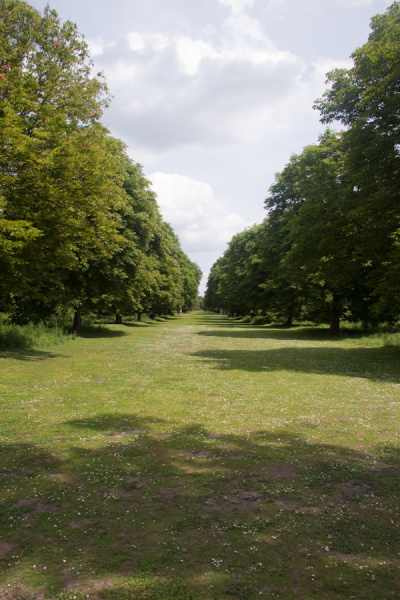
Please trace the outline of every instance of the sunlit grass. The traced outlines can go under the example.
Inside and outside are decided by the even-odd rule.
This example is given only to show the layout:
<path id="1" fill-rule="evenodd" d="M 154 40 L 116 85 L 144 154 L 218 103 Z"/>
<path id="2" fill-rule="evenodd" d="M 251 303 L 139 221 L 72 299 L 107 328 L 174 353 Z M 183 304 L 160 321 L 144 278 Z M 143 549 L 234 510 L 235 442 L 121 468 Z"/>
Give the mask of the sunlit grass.
<path id="1" fill-rule="evenodd" d="M 266 598 L 300 599 L 399 598 L 399 428 L 400 373 L 398 348 L 387 345 L 383 336 L 330 338 L 324 331 L 307 328 L 285 329 L 237 323 L 215 315 L 194 313 L 155 324 L 106 325 L 96 332 L 50 349 L 5 354 L 0 362 L 1 429 L 0 498 L 0 597 L 17 600 L 47 597 L 67 600 L 89 598 L 101 600 L 148 598 L 160 600 L 241 599 Z"/>

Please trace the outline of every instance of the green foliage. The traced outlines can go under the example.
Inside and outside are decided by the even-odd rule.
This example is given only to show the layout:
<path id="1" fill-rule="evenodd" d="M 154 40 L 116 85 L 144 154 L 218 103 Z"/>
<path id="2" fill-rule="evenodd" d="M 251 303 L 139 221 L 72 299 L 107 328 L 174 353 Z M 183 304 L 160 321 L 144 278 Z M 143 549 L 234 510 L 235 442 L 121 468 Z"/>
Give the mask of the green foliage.
<path id="1" fill-rule="evenodd" d="M 372 18 L 372 32 L 367 43 L 353 53 L 354 66 L 350 69 L 339 69 L 327 74 L 331 86 L 316 104 L 322 115 L 322 122 L 340 121 L 348 127 L 340 134 L 327 130 L 317 144 L 306 147 L 300 155 L 294 155 L 281 173 L 277 174 L 266 202 L 268 217 L 258 229 L 253 229 L 254 238 L 250 244 L 246 243 L 247 231 L 232 238 L 225 255 L 216 262 L 211 272 L 206 296 L 206 306 L 211 309 L 222 308 L 236 314 L 267 313 L 274 319 L 285 319 L 288 326 L 296 319 L 309 319 L 315 322 L 330 322 L 333 335 L 339 333 L 339 319 L 373 325 L 384 322 L 395 322 L 400 316 L 400 73 L 400 4 L 396 1 L 385 13 Z"/>
<path id="2" fill-rule="evenodd" d="M 258 304 L 258 282 L 262 282 L 262 273 L 259 268 L 259 261 L 257 255 L 257 243 L 259 232 L 262 226 L 256 225 L 234 236 L 230 242 L 223 256 L 212 266 L 204 299 L 204 307 L 209 310 L 223 309 L 231 314 L 244 316 L 248 312 L 254 309 Z"/>
<path id="3" fill-rule="evenodd" d="M 356 200 L 350 210 L 349 217 L 357 226 L 356 248 L 364 263 L 369 265 L 368 281 L 373 285 L 378 302 L 376 312 L 379 318 L 396 315 L 400 300 L 399 260 L 400 256 L 400 150 L 400 99 L 399 95 L 400 67 L 400 2 L 394 2 L 384 14 L 375 16 L 370 23 L 372 31 L 367 42 L 352 54 L 354 65 L 351 69 L 338 69 L 327 74 L 331 85 L 322 98 L 315 103 L 320 111 L 324 122 L 339 120 L 348 127 L 343 134 L 346 176 L 357 191 Z"/>
<path id="4" fill-rule="evenodd" d="M 141 167 L 127 157 L 124 144 L 110 136 L 99 120 L 109 101 L 108 90 L 101 74 L 93 76 L 87 45 L 72 22 L 61 23 L 56 12 L 47 7 L 42 15 L 28 4 L 18 0 L 0 0 L 0 223 L 0 309 L 12 313 L 16 322 L 40 321 L 63 309 L 73 308 L 75 312 L 75 327 L 80 328 L 82 313 L 97 312 L 131 313 L 148 309 L 166 312 L 182 307 L 191 308 L 197 295 L 200 271 L 183 253 L 173 233 L 161 219 L 155 196 L 143 174 Z"/>

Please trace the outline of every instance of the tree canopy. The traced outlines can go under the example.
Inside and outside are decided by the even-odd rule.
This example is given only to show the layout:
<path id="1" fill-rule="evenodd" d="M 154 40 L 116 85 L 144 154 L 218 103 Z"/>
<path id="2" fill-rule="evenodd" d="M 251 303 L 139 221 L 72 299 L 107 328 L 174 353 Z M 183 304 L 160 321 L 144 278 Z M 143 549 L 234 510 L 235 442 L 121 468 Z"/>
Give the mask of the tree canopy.
<path id="1" fill-rule="evenodd" d="M 400 315 L 400 46 L 400 4 L 396 2 L 383 14 L 373 18 L 371 24 L 372 31 L 366 44 L 352 54 L 354 65 L 351 69 L 337 69 L 327 74 L 328 90 L 314 105 L 320 110 L 322 123 L 341 121 L 346 128 L 338 134 L 328 129 L 316 144 L 306 147 L 300 155 L 294 155 L 272 185 L 266 203 L 268 217 L 261 226 L 252 230 L 255 237 L 252 247 L 237 253 L 235 263 L 229 258 L 246 232 L 233 238 L 227 251 L 212 269 L 205 298 L 209 308 L 226 308 L 235 314 L 245 307 L 247 312 L 259 311 L 284 320 L 289 324 L 294 317 L 330 322 L 331 332 L 338 333 L 340 317 L 370 323 L 397 320 Z M 250 275 L 255 263 L 258 275 Z"/>
<path id="2" fill-rule="evenodd" d="M 124 143 L 113 138 L 99 120 L 110 99 L 106 84 L 101 74 L 93 75 L 87 44 L 72 22 L 61 23 L 56 12 L 47 7 L 42 15 L 28 4 L 18 0 L 0 0 L 0 174 L 0 269 L 3 274 L 0 285 L 0 309 L 10 312 L 15 320 L 38 320 L 58 310 L 70 308 L 75 310 L 77 328 L 82 310 L 133 312 L 142 310 L 144 306 L 169 312 L 179 307 L 192 306 L 197 293 L 199 270 L 184 254 L 176 237 L 162 221 L 155 196 L 139 165 L 128 158 Z M 160 304 L 158 298 L 162 287 L 165 300 Z M 157 244 L 164 249 L 158 253 L 153 250 Z"/>

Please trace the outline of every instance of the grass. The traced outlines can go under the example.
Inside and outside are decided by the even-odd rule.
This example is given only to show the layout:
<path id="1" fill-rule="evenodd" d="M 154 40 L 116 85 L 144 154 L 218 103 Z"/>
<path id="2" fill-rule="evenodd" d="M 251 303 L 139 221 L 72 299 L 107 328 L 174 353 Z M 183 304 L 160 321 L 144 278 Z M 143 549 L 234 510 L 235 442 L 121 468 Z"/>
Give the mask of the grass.
<path id="1" fill-rule="evenodd" d="M 193 313 L 162 322 L 104 326 L 98 331 L 51 348 L 3 353 L 0 363 L 0 598 L 8 600 L 76 599 L 109 600 L 250 600 L 261 598 L 337 600 L 349 598 L 383 600 L 400 597 L 399 474 L 399 420 L 400 376 L 398 347 L 387 345 L 383 336 L 329 338 L 322 329 L 258 327 L 203 313 Z"/>

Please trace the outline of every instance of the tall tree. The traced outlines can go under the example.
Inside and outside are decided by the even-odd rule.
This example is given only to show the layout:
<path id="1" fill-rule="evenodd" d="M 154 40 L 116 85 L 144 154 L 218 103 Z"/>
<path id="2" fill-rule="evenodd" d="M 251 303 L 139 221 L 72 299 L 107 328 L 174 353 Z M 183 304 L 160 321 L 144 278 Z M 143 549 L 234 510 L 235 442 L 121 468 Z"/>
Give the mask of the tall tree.
<path id="1" fill-rule="evenodd" d="M 0 68 L 0 183 L 2 207 L 0 232 L 5 246 L 12 252 L 12 261 L 5 261 L 5 280 L 11 282 L 3 292 L 3 304 L 13 302 L 26 313 L 28 290 L 30 307 L 37 301 L 44 310 L 64 300 L 66 284 L 70 285 L 67 296 L 73 296 L 78 309 L 80 301 L 80 279 L 93 257 L 112 253 L 118 243 L 119 210 L 126 202 L 122 188 L 123 162 L 110 146 L 107 132 L 97 121 L 108 101 L 107 89 L 100 76 L 92 78 L 87 46 L 71 21 L 61 24 L 56 13 L 47 7 L 42 16 L 26 3 L 15 0 L 0 0 L 0 44 L 3 58 Z M 14 227 L 19 233 L 19 245 L 11 247 L 5 243 Z M 75 289 L 72 294 L 71 281 L 75 281 Z"/>
<path id="2" fill-rule="evenodd" d="M 325 319 L 330 312 L 330 330 L 332 334 L 338 334 L 340 317 L 370 319 L 370 309 L 373 304 L 367 284 L 369 266 L 359 252 L 357 242 L 358 224 L 354 220 L 353 209 L 358 200 L 358 196 L 351 183 L 346 179 L 344 167 L 345 156 L 341 136 L 328 130 L 319 138 L 319 144 L 307 146 L 300 155 L 292 157 L 291 161 L 277 179 L 278 186 L 272 188 L 274 194 L 269 200 L 271 234 L 281 231 L 283 244 L 278 255 L 279 263 L 272 275 L 272 288 L 277 280 L 276 292 L 291 290 L 287 298 L 302 303 L 301 310 L 302 316 L 316 320 Z"/>
<path id="3" fill-rule="evenodd" d="M 208 277 L 206 290 L 204 297 L 204 307 L 206 310 L 215 311 L 223 310 L 225 305 L 220 285 L 222 276 L 221 272 L 223 267 L 223 257 L 219 257 L 212 266 Z"/>
<path id="4" fill-rule="evenodd" d="M 265 279 L 259 269 L 260 261 L 257 254 L 257 242 L 261 225 L 255 225 L 233 236 L 223 256 L 214 263 L 210 275 L 204 300 L 206 308 L 213 310 L 223 309 L 231 314 L 240 315 L 250 314 L 260 308 L 260 297 L 262 293 L 258 285 Z"/>
<path id="5" fill-rule="evenodd" d="M 346 155 L 345 167 L 348 179 L 352 181 L 357 193 L 358 201 L 354 203 L 350 217 L 358 226 L 357 239 L 358 251 L 371 266 L 369 280 L 375 289 L 380 301 L 377 306 L 382 316 L 396 317 L 400 303 L 400 90 L 400 2 L 394 2 L 384 14 L 373 17 L 368 42 L 351 54 L 355 65 L 349 69 L 338 69 L 328 73 L 329 88 L 315 105 L 320 111 L 323 122 L 341 121 L 347 128 L 343 134 L 343 138 Z"/>
<path id="6" fill-rule="evenodd" d="M 294 278 L 291 269 L 285 264 L 284 259 L 292 247 L 292 240 L 290 234 L 290 226 L 305 201 L 304 191 L 301 186 L 302 172 L 301 157 L 293 154 L 290 160 L 281 173 L 276 173 L 275 182 L 269 189 L 270 195 L 265 201 L 265 205 L 268 212 L 268 218 L 261 232 L 261 244 L 260 255 L 265 275 L 263 286 L 266 296 L 266 303 L 269 311 L 275 318 L 284 319 L 287 326 L 291 325 L 294 318 L 301 316 L 308 292 L 305 281 L 298 277 Z"/>

